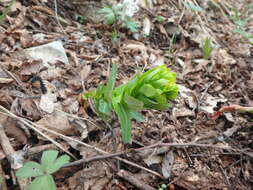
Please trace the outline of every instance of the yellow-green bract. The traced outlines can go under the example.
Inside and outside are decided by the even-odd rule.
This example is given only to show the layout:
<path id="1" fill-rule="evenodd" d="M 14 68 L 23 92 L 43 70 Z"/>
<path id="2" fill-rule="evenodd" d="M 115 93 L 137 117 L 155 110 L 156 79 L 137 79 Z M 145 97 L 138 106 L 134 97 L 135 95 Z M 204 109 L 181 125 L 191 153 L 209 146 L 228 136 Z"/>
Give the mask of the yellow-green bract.
<path id="1" fill-rule="evenodd" d="M 173 100 L 177 97 L 178 91 L 178 87 L 176 84 L 176 73 L 169 71 L 171 70 L 164 65 L 161 65 L 147 71 L 146 73 L 138 74 L 125 84 L 123 84 L 113 89 L 116 75 L 116 65 L 113 65 L 111 75 L 108 81 L 107 85 L 102 85 L 97 88 L 97 90 L 88 93 L 84 95 L 84 98 L 90 97 L 94 100 L 96 109 L 102 118 L 110 115 L 111 111 L 115 111 L 120 121 L 122 138 L 124 143 L 128 143 L 131 142 L 131 120 L 134 119 L 138 121 L 144 121 L 144 117 L 138 112 L 147 109 L 164 110 L 170 107 L 169 101 Z"/>

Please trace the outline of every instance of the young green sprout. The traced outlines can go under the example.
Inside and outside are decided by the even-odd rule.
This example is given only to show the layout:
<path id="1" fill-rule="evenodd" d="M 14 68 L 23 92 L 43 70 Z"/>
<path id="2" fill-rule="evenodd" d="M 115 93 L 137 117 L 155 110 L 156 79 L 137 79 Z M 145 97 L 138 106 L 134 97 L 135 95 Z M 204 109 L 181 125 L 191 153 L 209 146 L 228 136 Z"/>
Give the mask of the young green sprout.
<path id="1" fill-rule="evenodd" d="M 94 91 L 89 92 L 83 95 L 83 99 L 92 98 L 94 102 L 96 110 L 102 119 L 106 119 L 110 116 L 112 112 L 115 112 L 119 120 L 121 128 L 121 132 L 122 138 L 124 143 L 131 143 L 131 133 L 132 127 L 131 120 L 134 119 L 140 122 L 144 121 L 144 118 L 140 111 L 147 109 L 164 110 L 170 107 L 169 101 L 173 100 L 177 97 L 178 91 L 178 87 L 176 84 L 176 73 L 169 71 L 171 70 L 164 65 L 161 65 L 151 69 L 146 72 L 135 76 L 125 84 L 119 85 L 118 87 L 114 88 L 116 77 L 116 73 L 117 69 L 115 64 L 113 64 L 111 74 L 108 81 L 107 85 L 101 85 Z"/>
<path id="2" fill-rule="evenodd" d="M 125 28 L 131 31 L 132 32 L 137 32 L 140 26 L 139 22 L 136 21 L 131 17 L 127 15 L 126 16 L 125 10 L 127 5 L 126 3 L 120 4 L 121 3 L 110 6 L 106 6 L 99 10 L 98 13 L 103 16 L 103 20 L 105 24 L 110 25 L 116 24 L 122 26 L 120 27 Z"/>
<path id="3" fill-rule="evenodd" d="M 52 174 L 57 171 L 63 166 L 69 162 L 70 158 L 69 156 L 65 155 L 63 155 L 57 158 L 58 154 L 58 151 L 54 150 L 48 150 L 43 152 L 41 160 L 41 164 L 38 163 L 33 161 L 30 161 L 24 164 L 25 165 L 16 172 L 16 176 L 19 178 L 34 178 L 34 180 L 28 185 L 27 190 L 56 190 L 56 185 L 53 178 L 51 174 Z"/>
<path id="4" fill-rule="evenodd" d="M 202 50 L 204 59 L 208 60 L 210 58 L 213 48 L 212 42 L 211 39 L 207 38 L 206 38 L 202 47 Z"/>

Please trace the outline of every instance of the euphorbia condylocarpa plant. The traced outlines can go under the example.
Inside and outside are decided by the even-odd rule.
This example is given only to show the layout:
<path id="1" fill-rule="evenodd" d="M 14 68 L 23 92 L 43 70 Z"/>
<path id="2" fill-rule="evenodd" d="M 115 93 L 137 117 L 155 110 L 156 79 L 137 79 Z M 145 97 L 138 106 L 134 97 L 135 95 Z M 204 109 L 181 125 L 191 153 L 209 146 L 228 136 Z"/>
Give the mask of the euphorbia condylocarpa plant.
<path id="1" fill-rule="evenodd" d="M 169 101 L 173 100 L 177 97 L 178 91 L 178 87 L 176 83 L 176 73 L 169 71 L 171 70 L 164 65 L 161 65 L 151 69 L 145 73 L 139 74 L 135 76 L 125 84 L 119 85 L 118 87 L 114 88 L 115 81 L 116 77 L 116 73 L 117 69 L 115 63 L 112 67 L 111 74 L 107 84 L 99 86 L 95 91 L 87 92 L 83 97 L 84 99 L 91 98 L 94 100 L 95 108 L 99 115 L 104 119 L 108 118 L 113 110 L 118 116 L 121 127 L 121 132 L 124 143 L 131 143 L 131 128 L 132 130 L 131 120 L 134 119 L 138 121 L 144 121 L 144 118 L 140 111 L 147 109 L 164 110 L 170 107 Z"/>

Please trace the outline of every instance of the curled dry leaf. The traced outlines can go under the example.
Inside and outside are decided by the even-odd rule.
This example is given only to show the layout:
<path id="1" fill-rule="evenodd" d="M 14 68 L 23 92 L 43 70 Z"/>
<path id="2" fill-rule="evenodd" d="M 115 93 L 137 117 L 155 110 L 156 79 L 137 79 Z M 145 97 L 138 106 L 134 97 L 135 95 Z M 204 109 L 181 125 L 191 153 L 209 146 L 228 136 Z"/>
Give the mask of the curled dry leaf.
<path id="1" fill-rule="evenodd" d="M 173 151 L 169 151 L 164 157 L 162 164 L 162 173 L 163 175 L 166 179 L 171 177 L 172 168 L 174 163 L 174 155 Z"/>
<path id="2" fill-rule="evenodd" d="M 41 115 L 33 99 L 22 99 L 16 98 L 13 102 L 11 106 L 11 109 L 12 113 L 16 114 L 16 115 L 20 116 L 33 120 L 38 120 L 41 116 Z"/>
<path id="3" fill-rule="evenodd" d="M 23 144 L 23 145 L 27 143 L 27 137 L 24 131 L 18 126 L 17 121 L 14 120 L 10 118 L 8 118 L 4 124 L 5 131 L 8 136 L 13 137 L 14 137 L 14 139 L 18 141 L 17 146 L 19 146 L 19 143 Z"/>
<path id="4" fill-rule="evenodd" d="M 47 93 L 48 94 L 43 94 L 41 97 L 39 105 L 42 110 L 48 113 L 53 113 L 55 105 L 56 97 L 56 95 L 55 94 Z"/>
<path id="5" fill-rule="evenodd" d="M 68 135 L 73 134 L 74 130 L 73 126 L 69 124 L 68 117 L 64 114 L 60 112 L 56 111 L 55 110 L 52 114 L 44 116 L 42 119 L 35 123 L 38 125 L 43 126 L 41 127 L 47 128 L 62 134 L 64 135 Z M 48 135 L 52 137 L 53 138 L 57 138 L 57 136 L 50 134 Z"/>
<path id="6" fill-rule="evenodd" d="M 10 96 L 8 92 L 4 90 L 0 90 L 0 105 L 5 106 L 3 107 L 7 108 L 11 107 L 11 105 L 13 101 L 12 97 Z"/>
<path id="7" fill-rule="evenodd" d="M 20 72 L 21 75 L 33 75 L 39 73 L 40 69 L 44 66 L 43 65 L 41 60 L 29 60 L 25 62 L 23 62 Z"/>
<path id="8" fill-rule="evenodd" d="M 57 96 L 55 92 L 56 92 L 56 87 L 52 84 L 47 81 L 43 81 L 45 86 L 47 90 L 47 93 L 42 95 L 40 101 L 39 105 L 42 110 L 48 113 L 53 113 L 55 105 L 55 103 L 57 100 Z"/>
<path id="9" fill-rule="evenodd" d="M 150 22 L 149 18 L 145 17 L 143 21 L 143 32 L 144 36 L 149 36 L 150 35 L 151 27 L 151 20 Z"/>

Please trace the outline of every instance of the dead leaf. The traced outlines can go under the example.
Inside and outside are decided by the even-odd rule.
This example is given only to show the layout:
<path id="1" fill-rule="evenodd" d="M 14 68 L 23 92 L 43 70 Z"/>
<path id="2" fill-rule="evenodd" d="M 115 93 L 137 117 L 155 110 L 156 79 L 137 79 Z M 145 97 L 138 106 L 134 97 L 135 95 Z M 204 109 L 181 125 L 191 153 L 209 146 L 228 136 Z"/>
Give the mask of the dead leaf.
<path id="1" fill-rule="evenodd" d="M 33 120 L 37 120 L 42 117 L 33 99 L 22 99 L 16 98 L 13 102 L 11 106 L 11 109 L 12 113 L 17 114 L 19 116 Z"/>
<path id="2" fill-rule="evenodd" d="M 69 124 L 68 117 L 64 114 L 60 112 L 56 111 L 55 110 L 52 114 L 44 116 L 44 117 L 37 122 L 35 123 L 38 125 L 42 126 L 42 127 L 50 129 L 56 132 L 60 133 L 64 135 L 69 135 L 74 133 L 74 127 Z M 56 138 L 57 138 L 57 136 L 50 134 L 49 136 Z"/>
<path id="3" fill-rule="evenodd" d="M 172 150 L 167 153 L 166 154 L 164 157 L 162 164 L 162 172 L 163 176 L 167 179 L 171 177 L 171 172 L 174 162 L 174 154 Z"/>

